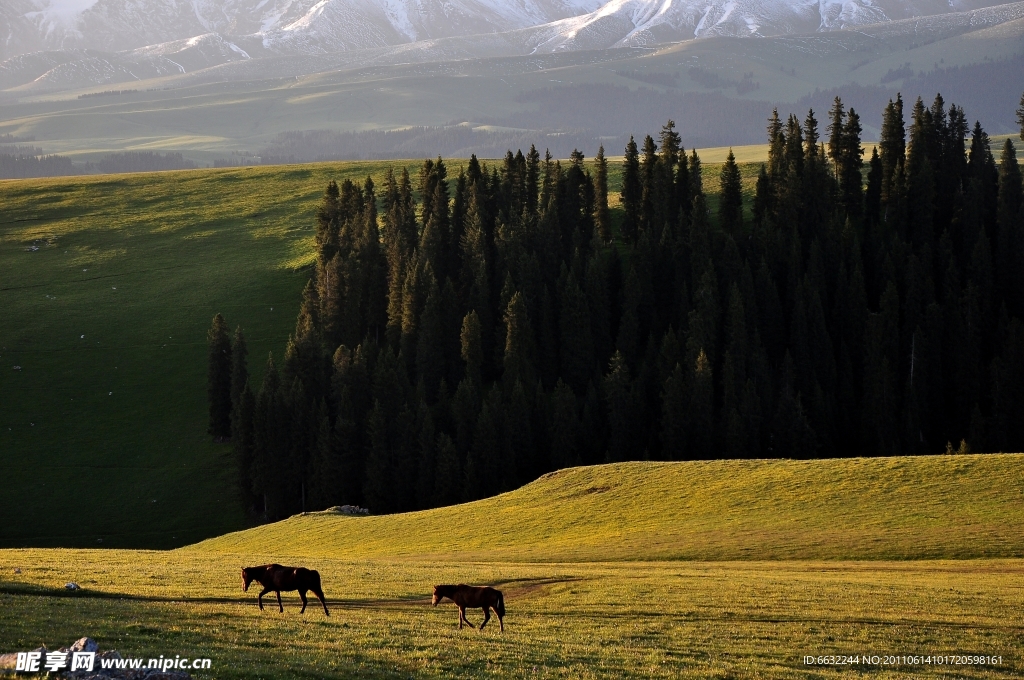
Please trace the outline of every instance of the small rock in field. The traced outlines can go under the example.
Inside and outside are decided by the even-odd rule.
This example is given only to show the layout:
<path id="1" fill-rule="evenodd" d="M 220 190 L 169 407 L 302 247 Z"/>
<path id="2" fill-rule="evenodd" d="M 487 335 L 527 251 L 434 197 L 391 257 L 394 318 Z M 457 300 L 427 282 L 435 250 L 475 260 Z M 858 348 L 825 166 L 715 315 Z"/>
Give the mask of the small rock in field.
<path id="1" fill-rule="evenodd" d="M 68 651 L 75 652 L 96 652 L 99 648 L 97 642 L 91 638 L 87 637 L 82 637 L 71 645 L 68 649 Z"/>
<path id="2" fill-rule="evenodd" d="M 81 588 L 77 583 L 73 582 L 68 582 L 65 586 L 66 589 L 72 591 L 76 591 L 81 589 Z"/>

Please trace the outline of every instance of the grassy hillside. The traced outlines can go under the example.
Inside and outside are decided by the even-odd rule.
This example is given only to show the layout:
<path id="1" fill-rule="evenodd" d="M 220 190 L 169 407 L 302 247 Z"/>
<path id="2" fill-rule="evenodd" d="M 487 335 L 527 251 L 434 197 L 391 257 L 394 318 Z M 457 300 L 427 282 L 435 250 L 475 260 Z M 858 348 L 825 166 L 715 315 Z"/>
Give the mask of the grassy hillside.
<path id="1" fill-rule="evenodd" d="M 1024 556 L 1024 455 L 1001 454 L 800 461 L 721 461 L 670 463 L 630 463 L 569 469 L 551 473 L 517 491 L 465 505 L 391 516 L 349 517 L 326 512 L 301 515 L 277 523 L 204 541 L 184 551 L 244 553 L 272 550 L 278 554 L 352 559 L 389 558 L 483 561 L 597 561 L 687 559 L 708 560 L 979 558 Z"/>
<path id="2" fill-rule="evenodd" d="M 12 181 L 0 182 L 0 468 L 6 476 L 0 494 L 4 517 L 0 545 L 125 545 L 155 547 L 180 545 L 245 525 L 224 480 L 226 446 L 214 446 L 206 435 L 205 333 L 215 312 L 246 329 L 252 366 L 259 372 L 270 350 L 280 355 L 294 322 L 300 292 L 307 278 L 314 210 L 329 178 L 382 176 L 384 164 L 345 164 Z"/>
<path id="3" fill-rule="evenodd" d="M 480 502 L 407 515 L 352 517 L 314 513 L 172 551 L 49 549 L 0 550 L 0 652 L 65 645 L 86 633 L 126 657 L 209 656 L 214 666 L 196 678 L 720 678 L 839 678 L 866 672 L 878 678 L 1009 678 L 1024 674 L 1022 605 L 1024 454 L 811 461 L 732 461 L 681 463 L 632 463 L 562 470 L 515 492 Z M 270 562 L 307 565 L 320 571 L 332 616 L 312 606 L 301 616 L 295 593 L 285 593 L 283 615 L 265 597 L 266 611 L 257 610 L 256 591 L 240 592 L 239 567 Z M 508 610 L 504 630 L 458 630 L 452 605 L 430 607 L 431 586 L 443 582 L 489 583 L 502 589 Z M 852 668 L 809 668 L 802 660 L 806 654 L 991 655 L 1002 657 L 998 665 L 857 664 Z M 670 558 L 729 559 L 733 562 L 683 561 Z M 63 589 L 69 580 L 83 587 L 76 593 Z M 482 620 L 478 610 L 467 612 L 471 623 Z M 1010 558 L 913 560 L 904 558 Z"/>
<path id="4" fill-rule="evenodd" d="M 328 180 L 372 176 L 379 185 L 386 169 L 408 163 L 415 177 L 419 161 L 338 163 L 29 180 L 0 181 L 0 455 L 5 482 L 0 489 L 0 506 L 4 507 L 0 546 L 106 546 L 163 548 L 183 545 L 246 526 L 227 477 L 229 447 L 212 444 L 206 434 L 206 332 L 214 313 L 223 313 L 232 328 L 241 324 L 247 336 L 251 370 L 259 377 L 270 350 L 279 356 L 292 329 L 311 260 L 315 210 Z M 610 162 L 611 203 L 616 204 L 621 164 Z M 707 191 L 717 192 L 719 166 L 704 165 Z M 746 186 L 752 192 L 756 166 L 743 167 Z M 449 160 L 452 176 L 464 161 Z"/>

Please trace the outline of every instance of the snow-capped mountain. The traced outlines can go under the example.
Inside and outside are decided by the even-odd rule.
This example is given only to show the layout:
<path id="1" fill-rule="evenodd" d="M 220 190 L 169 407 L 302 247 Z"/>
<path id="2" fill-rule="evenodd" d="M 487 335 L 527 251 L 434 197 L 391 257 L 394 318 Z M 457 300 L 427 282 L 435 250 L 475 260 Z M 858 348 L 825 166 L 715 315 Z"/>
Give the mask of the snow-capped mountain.
<path id="1" fill-rule="evenodd" d="M 440 60 L 645 46 L 709 36 L 761 37 L 819 32 L 955 13 L 971 23 L 1008 20 L 992 0 L 291 0 L 0 0 L 0 90 L 28 85 L 45 90 L 134 81 L 217 68 L 250 77 L 307 73 L 348 64 Z M 236 62 L 251 62 L 252 68 L 235 69 Z M 1000 5 L 1015 13 L 1019 5 Z"/>
<path id="2" fill-rule="evenodd" d="M 271 47 L 302 52 L 328 52 L 407 43 L 427 39 L 506 31 L 525 28 L 593 11 L 599 7 L 600 0 L 4 0 L 0 7 L 0 60 L 35 50 L 90 49 L 114 52 L 182 40 L 209 33 L 257 39 Z"/>
<path id="3" fill-rule="evenodd" d="M 1000 3 L 966 0 L 611 0 L 595 11 L 534 28 L 538 52 L 566 49 L 596 49 L 612 47 L 641 46 L 716 35 L 761 37 L 836 30 L 897 20 L 974 9 Z"/>

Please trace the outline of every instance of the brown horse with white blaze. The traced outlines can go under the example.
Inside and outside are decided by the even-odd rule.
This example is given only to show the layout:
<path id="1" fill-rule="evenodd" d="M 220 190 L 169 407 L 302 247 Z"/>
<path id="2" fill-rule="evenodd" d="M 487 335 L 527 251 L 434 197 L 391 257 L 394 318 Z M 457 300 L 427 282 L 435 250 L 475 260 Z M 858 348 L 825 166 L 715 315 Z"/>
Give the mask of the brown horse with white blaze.
<path id="1" fill-rule="evenodd" d="M 327 616 L 329 615 L 321 585 L 320 575 L 317 571 L 301 567 L 288 567 L 277 564 L 242 568 L 243 591 L 247 591 L 250 584 L 254 581 L 258 582 L 264 587 L 258 596 L 259 609 L 263 611 L 262 596 L 271 591 L 276 592 L 279 609 L 283 614 L 283 607 L 280 595 L 281 591 L 298 591 L 302 604 L 300 613 L 304 613 L 307 603 L 306 592 L 311 591 L 315 594 L 321 603 Z"/>
<path id="2" fill-rule="evenodd" d="M 490 609 L 494 611 L 498 618 L 501 631 L 503 632 L 503 618 L 505 614 L 504 600 L 501 591 L 491 587 L 479 587 L 459 584 L 457 585 L 435 585 L 433 592 L 432 605 L 436 606 L 442 599 L 446 597 L 454 602 L 459 610 L 459 626 L 461 630 L 463 621 L 472 628 L 476 627 L 465 618 L 465 608 L 482 608 L 484 613 L 484 620 L 479 627 L 481 631 L 490 619 Z"/>

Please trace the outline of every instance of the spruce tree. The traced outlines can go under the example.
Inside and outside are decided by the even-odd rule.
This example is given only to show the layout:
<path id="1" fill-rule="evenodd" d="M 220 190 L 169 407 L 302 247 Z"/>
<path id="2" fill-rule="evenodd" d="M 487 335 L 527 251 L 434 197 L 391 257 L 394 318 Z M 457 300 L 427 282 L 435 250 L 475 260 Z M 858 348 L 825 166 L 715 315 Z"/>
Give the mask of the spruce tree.
<path id="1" fill-rule="evenodd" d="M 879 154 L 881 165 L 881 201 L 883 206 L 889 206 L 897 166 L 902 164 L 905 158 L 906 133 L 903 112 L 903 102 L 901 97 L 898 93 L 895 103 L 891 99 L 884 110 L 879 147 Z"/>
<path id="2" fill-rule="evenodd" d="M 768 171 L 768 175 L 773 178 L 777 178 L 781 176 L 785 169 L 785 155 L 784 151 L 786 142 L 782 123 L 778 114 L 778 109 L 774 108 L 768 122 L 767 131 L 767 135 L 769 146 Z"/>
<path id="3" fill-rule="evenodd" d="M 772 196 L 773 191 L 771 181 L 766 167 L 763 163 L 760 169 L 755 187 L 755 194 L 752 209 L 752 214 L 754 225 L 760 230 L 765 227 L 766 218 L 771 215 L 771 210 L 773 205 Z"/>
<path id="4" fill-rule="evenodd" d="M 287 455 L 290 418 L 285 406 L 278 370 L 271 354 L 269 354 L 262 384 L 255 400 L 253 412 L 253 449 L 251 475 L 253 495 L 257 498 L 257 510 L 267 521 L 279 518 L 283 507 L 279 481 L 283 473 Z"/>
<path id="5" fill-rule="evenodd" d="M 524 297 L 520 292 L 515 292 L 509 302 L 505 314 L 505 345 L 503 359 L 504 372 L 503 379 L 507 389 L 511 390 L 515 382 L 519 381 L 533 386 L 535 378 L 535 351 L 533 334 Z"/>
<path id="6" fill-rule="evenodd" d="M 623 239 L 626 243 L 635 244 L 639 232 L 642 195 L 641 173 L 638 149 L 632 136 L 626 145 L 622 176 L 621 203 L 623 210 L 623 219 L 620 230 Z"/>
<path id="7" fill-rule="evenodd" d="M 647 135 L 644 140 L 640 165 L 641 196 L 638 223 L 638 229 L 640 233 L 656 234 L 660 225 L 656 224 L 656 206 L 660 204 L 657 170 L 658 159 L 657 146 L 651 136 Z"/>
<path id="8" fill-rule="evenodd" d="M 231 342 L 227 325 L 222 315 L 218 313 L 214 316 L 207 336 L 208 342 L 208 379 L 209 423 L 207 432 L 218 441 L 230 438 L 231 434 L 232 388 L 232 363 Z"/>
<path id="9" fill-rule="evenodd" d="M 1024 93 L 1022 93 L 1020 104 L 1016 112 L 1016 117 L 1020 130 L 1020 137 L 1023 142 L 1024 140 Z"/>
<path id="10" fill-rule="evenodd" d="M 595 159 L 595 173 L 593 178 L 595 201 L 594 224 L 598 234 L 603 242 L 607 243 L 611 241 L 612 235 L 611 217 L 608 206 L 607 160 L 604 154 L 604 148 L 601 144 Z"/>
<path id="11" fill-rule="evenodd" d="M 998 257 L 997 277 L 1000 285 L 1002 296 L 1009 308 L 1010 312 L 1017 316 L 1024 316 L 1024 273 L 1021 268 L 1024 264 L 1024 224 L 1022 224 L 1024 201 L 1022 193 L 1022 176 L 1013 144 L 1008 138 L 1004 143 L 999 166 L 999 187 L 996 213 Z"/>
<path id="12" fill-rule="evenodd" d="M 243 508 L 248 512 L 255 513 L 257 499 L 254 494 L 253 475 L 253 461 L 255 450 L 255 437 L 254 424 L 255 398 L 247 381 L 238 398 L 236 407 L 232 414 L 232 441 L 235 457 L 235 469 L 238 494 Z"/>
<path id="13" fill-rule="evenodd" d="M 247 348 L 241 326 L 236 328 L 231 348 L 232 365 L 231 374 L 232 435 L 234 435 L 234 413 L 238 408 L 240 397 L 249 379 L 247 364 Z"/>
<path id="14" fill-rule="evenodd" d="M 862 185 L 863 181 L 861 171 L 863 164 L 863 151 L 860 137 L 862 130 L 858 114 L 850 107 L 843 127 L 841 139 L 843 162 L 843 173 L 840 179 L 842 202 L 847 214 L 852 217 L 859 217 L 863 210 L 863 196 Z"/>
<path id="15" fill-rule="evenodd" d="M 482 385 L 482 373 L 484 357 L 482 342 L 482 336 L 480 320 L 475 310 L 471 310 L 463 319 L 460 339 L 462 359 L 465 363 L 465 375 L 478 390 Z"/>
<path id="16" fill-rule="evenodd" d="M 311 279 L 305 287 L 294 334 L 288 339 L 283 364 L 283 380 L 288 384 L 293 379 L 299 379 L 308 391 L 308 397 L 315 402 L 327 398 L 329 390 L 329 357 L 325 351 L 319 328 L 318 312 L 319 304 L 317 289 Z"/>
<path id="17" fill-rule="evenodd" d="M 440 383 L 446 374 L 446 360 L 445 353 L 446 337 L 445 311 L 441 297 L 441 292 L 435 280 L 430 276 L 428 294 L 418 326 L 418 337 L 416 349 L 416 376 L 425 383 L 426 394 L 432 399 L 437 392 Z"/>
<path id="18" fill-rule="evenodd" d="M 741 234 L 743 219 L 742 213 L 743 207 L 741 176 L 731 147 L 721 172 L 721 192 L 719 204 L 719 224 L 724 231 L 736 238 Z"/>
<path id="19" fill-rule="evenodd" d="M 845 149 L 844 138 L 844 126 L 846 115 L 845 108 L 840 97 L 836 96 L 833 101 L 833 105 L 829 112 L 829 118 L 830 122 L 826 129 L 829 133 L 828 146 L 828 155 L 833 163 L 833 172 L 836 178 L 841 180 L 844 173 L 843 166 Z"/>
<path id="20" fill-rule="evenodd" d="M 865 207 L 864 212 L 866 221 L 873 226 L 881 220 L 882 165 L 877 146 L 872 149 L 872 154 L 869 163 L 869 170 L 867 180 L 867 188 L 865 194 Z"/>
<path id="21" fill-rule="evenodd" d="M 698 199 L 702 199 L 704 195 L 703 189 L 702 178 L 701 162 L 695 147 L 691 152 L 689 163 L 689 175 L 690 187 L 689 204 L 695 207 L 695 203 Z"/>

